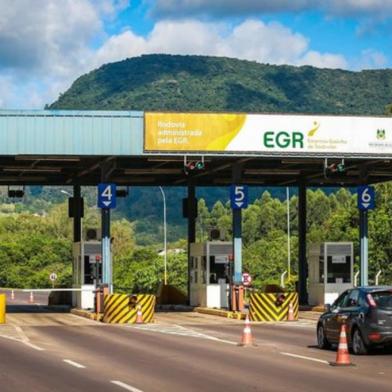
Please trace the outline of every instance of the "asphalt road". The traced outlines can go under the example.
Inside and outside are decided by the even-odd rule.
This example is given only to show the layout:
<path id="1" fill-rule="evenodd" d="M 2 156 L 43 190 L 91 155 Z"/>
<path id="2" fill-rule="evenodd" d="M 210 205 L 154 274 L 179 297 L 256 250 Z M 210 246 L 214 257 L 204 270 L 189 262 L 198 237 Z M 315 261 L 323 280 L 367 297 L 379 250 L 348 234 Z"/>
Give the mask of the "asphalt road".
<path id="1" fill-rule="evenodd" d="M 315 337 L 313 321 L 303 321 L 284 325 L 270 324 L 251 324 L 257 347 L 242 348 L 237 346 L 243 327 L 243 322 L 190 313 L 176 314 L 157 314 L 157 323 L 143 326 L 110 326 L 101 324 L 69 314 L 8 314 L 8 325 L 0 327 L 0 388 L 1 392 L 30 390 L 35 392 L 44 391 L 184 391 L 316 391 L 390 391 L 392 355 L 378 353 L 364 357 L 353 357 L 356 366 L 347 368 L 331 367 L 328 362 L 333 361 L 336 355 L 335 351 L 322 351 L 314 347 Z"/>

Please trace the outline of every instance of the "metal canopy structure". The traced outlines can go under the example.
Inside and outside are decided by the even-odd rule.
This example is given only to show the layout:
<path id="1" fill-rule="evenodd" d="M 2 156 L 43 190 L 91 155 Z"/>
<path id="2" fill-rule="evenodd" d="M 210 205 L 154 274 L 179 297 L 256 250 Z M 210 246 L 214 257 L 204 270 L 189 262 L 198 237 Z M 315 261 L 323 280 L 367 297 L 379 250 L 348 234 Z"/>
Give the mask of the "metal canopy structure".
<path id="1" fill-rule="evenodd" d="M 190 179 L 195 186 L 223 186 L 232 183 L 232 167 L 237 164 L 241 164 L 241 182 L 251 185 L 278 186 L 294 186 L 302 183 L 311 186 L 352 186 L 363 183 L 377 183 L 392 179 L 392 154 L 381 153 L 378 157 L 373 154 L 368 158 L 355 154 L 355 147 L 352 155 L 342 154 L 346 168 L 344 175 L 325 177 L 324 170 L 327 156 L 328 164 L 339 162 L 339 154 L 318 153 L 310 157 L 306 154 L 293 156 L 293 152 L 284 150 L 267 154 L 254 152 L 174 151 L 145 151 L 146 114 L 142 112 L 120 111 L 0 111 L 0 185 L 95 185 L 101 181 L 102 166 L 106 168 L 106 179 L 121 185 L 155 185 L 178 186 L 187 185 Z M 184 159 L 195 160 L 203 158 L 205 163 L 204 169 L 186 174 L 184 170 Z M 392 118 L 380 118 L 385 122 L 392 128 Z M 272 114 L 267 120 L 282 121 Z M 387 137 L 392 138 L 391 130 L 387 129 Z M 323 122 L 325 118 L 318 116 L 316 121 Z M 174 114 L 178 116 L 185 116 L 190 114 Z M 333 120 L 341 118 L 333 116 Z"/>
<path id="2" fill-rule="evenodd" d="M 319 158 L 305 159 L 291 158 L 284 159 L 232 157 L 206 157 L 204 170 L 186 174 L 184 170 L 184 159 L 176 156 L 123 157 L 115 156 L 88 157 L 82 156 L 16 155 L 18 156 L 0 156 L 0 185 L 97 185 L 101 180 L 101 167 L 106 164 L 109 168 L 107 179 L 120 185 L 143 185 L 186 186 L 190 178 L 195 186 L 225 186 L 232 183 L 232 167 L 236 164 L 241 164 L 242 168 L 241 182 L 249 185 L 276 186 L 295 186 L 302 182 L 310 186 L 353 186 L 364 183 L 377 183 L 392 180 L 392 165 L 390 160 L 345 160 L 346 171 L 343 175 L 326 178 L 324 174 L 325 159 Z M 199 159 L 200 155 L 193 158 Z"/>
<path id="3" fill-rule="evenodd" d="M 351 186 L 392 180 L 392 119 L 385 117 L 324 116 L 175 113 L 148 113 L 128 111 L 0 111 L 0 185 L 74 185 L 74 198 L 80 199 L 80 185 L 93 186 L 104 181 L 119 185 L 168 186 L 187 186 L 188 243 L 194 242 L 196 209 L 195 188 L 199 186 L 226 186 L 233 183 L 260 186 L 298 186 L 298 248 L 299 263 L 298 267 L 300 303 L 307 303 L 306 233 L 306 186 Z M 103 248 L 103 263 L 110 267 L 110 212 L 102 208 Z M 234 246 L 235 266 L 241 266 L 241 213 L 237 212 L 233 217 L 233 232 L 238 240 Z M 81 217 L 79 212 L 74 218 L 74 243 L 81 240 Z M 200 159 L 203 163 L 202 170 L 184 170 L 187 162 Z M 326 169 L 331 165 L 343 164 L 344 159 L 344 172 L 327 173 Z M 110 268 L 107 283 L 111 285 Z M 235 276 L 239 276 L 240 270 L 235 270 Z"/>

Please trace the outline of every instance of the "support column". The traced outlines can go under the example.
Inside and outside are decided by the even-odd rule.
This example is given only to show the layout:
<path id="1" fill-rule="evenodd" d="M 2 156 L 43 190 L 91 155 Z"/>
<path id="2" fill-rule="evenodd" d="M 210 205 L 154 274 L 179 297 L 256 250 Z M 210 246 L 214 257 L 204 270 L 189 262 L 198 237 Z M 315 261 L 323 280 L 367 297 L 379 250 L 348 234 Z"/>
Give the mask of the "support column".
<path id="1" fill-rule="evenodd" d="M 187 284 L 188 292 L 188 304 L 190 304 L 190 282 L 191 278 L 190 273 L 191 275 L 190 252 L 190 244 L 195 242 L 196 238 L 196 205 L 195 186 L 189 181 L 187 191 L 187 208 L 188 230 L 188 280 Z"/>
<path id="2" fill-rule="evenodd" d="M 244 306 L 243 299 L 242 267 L 242 209 L 232 209 L 232 216 L 233 246 L 234 268 L 232 279 L 232 283 L 230 291 L 230 302 L 231 310 L 236 311 L 243 311 Z M 241 179 L 242 165 L 237 163 L 233 165 L 232 172 L 232 183 L 235 185 L 241 184 Z"/>
<path id="3" fill-rule="evenodd" d="M 307 279 L 308 275 L 307 258 L 307 248 L 306 244 L 307 230 L 307 205 L 306 186 L 304 182 L 299 184 L 298 209 L 298 276 L 298 281 L 299 303 L 302 305 L 308 305 Z"/>
<path id="4" fill-rule="evenodd" d="M 360 210 L 359 212 L 360 218 L 360 286 L 368 286 L 368 211 L 364 211 Z"/>
<path id="5" fill-rule="evenodd" d="M 110 235 L 110 209 L 101 209 L 101 218 L 102 240 L 102 270 L 103 274 L 102 279 L 103 284 L 107 284 L 109 289 L 109 293 L 113 293 L 112 272 L 111 252 Z"/>
<path id="6" fill-rule="evenodd" d="M 242 285 L 242 209 L 233 209 L 232 212 L 233 221 L 232 219 L 233 239 L 233 252 L 234 260 L 233 283 L 236 285 Z M 240 184 L 241 180 L 241 166 L 236 163 L 233 167 L 232 178 L 234 184 Z"/>
<path id="7" fill-rule="evenodd" d="M 81 241 L 82 233 L 82 212 L 79 208 L 75 208 L 73 222 L 73 243 L 77 243 Z M 80 200 L 81 198 L 81 186 L 79 185 L 74 185 L 73 188 L 73 196 L 74 200 Z M 75 201 L 75 205 L 79 202 Z"/>
<path id="8" fill-rule="evenodd" d="M 73 185 L 73 197 L 69 199 L 69 205 L 70 215 L 73 219 L 73 246 L 72 281 L 72 286 L 80 289 L 82 282 L 83 259 L 82 236 L 82 228 L 83 206 L 83 200 L 81 197 L 81 185 Z M 77 293 L 73 292 L 72 295 L 72 302 L 73 306 L 81 307 L 81 293 Z"/>
<path id="9" fill-rule="evenodd" d="M 102 283 L 108 287 L 109 294 L 113 293 L 112 268 L 111 252 L 110 229 L 110 209 L 101 209 L 101 220 L 102 242 Z M 101 178 L 102 182 L 107 182 L 111 167 L 109 163 L 104 163 L 101 167 Z"/>

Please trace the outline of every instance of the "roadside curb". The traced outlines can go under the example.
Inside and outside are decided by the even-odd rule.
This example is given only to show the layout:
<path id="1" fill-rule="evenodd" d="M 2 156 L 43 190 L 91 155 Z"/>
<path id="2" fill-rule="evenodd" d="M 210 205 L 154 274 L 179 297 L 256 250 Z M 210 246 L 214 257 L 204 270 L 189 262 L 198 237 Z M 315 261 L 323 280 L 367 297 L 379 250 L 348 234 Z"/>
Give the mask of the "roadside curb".
<path id="1" fill-rule="evenodd" d="M 72 314 L 82 317 L 95 321 L 101 321 L 104 315 L 96 313 L 88 311 L 83 309 L 74 308 L 69 312 Z"/>
<path id="2" fill-rule="evenodd" d="M 324 306 L 306 306 L 300 305 L 299 308 L 300 311 L 304 311 L 304 312 L 308 311 L 315 312 L 323 313 L 325 310 Z"/>
<path id="3" fill-rule="evenodd" d="M 233 319 L 240 320 L 245 319 L 246 315 L 245 313 L 236 312 L 223 310 L 221 309 L 204 308 L 200 307 L 195 307 L 194 311 L 199 313 L 217 316 Z"/>

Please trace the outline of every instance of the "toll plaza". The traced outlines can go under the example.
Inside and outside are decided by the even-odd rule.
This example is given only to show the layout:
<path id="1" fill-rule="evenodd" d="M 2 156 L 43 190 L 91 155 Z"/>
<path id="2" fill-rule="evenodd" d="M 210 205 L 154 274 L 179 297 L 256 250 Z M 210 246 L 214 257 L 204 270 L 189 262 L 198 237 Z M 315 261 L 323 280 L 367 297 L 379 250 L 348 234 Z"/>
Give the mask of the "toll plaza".
<path id="1" fill-rule="evenodd" d="M 242 310 L 242 209 L 247 207 L 249 186 L 283 186 L 298 187 L 298 292 L 300 304 L 308 304 L 308 258 L 306 228 L 307 221 L 306 192 L 307 187 L 341 186 L 358 187 L 361 236 L 361 284 L 367 285 L 367 212 L 374 207 L 374 192 L 368 185 L 392 180 L 392 119 L 387 117 L 364 117 L 342 116 L 223 113 L 148 113 L 131 111 L 0 111 L 0 185 L 14 186 L 37 185 L 73 185 L 73 194 L 69 201 L 69 214 L 73 221 L 74 258 L 73 273 L 74 287 L 80 289 L 73 302 L 80 307 L 90 307 L 96 285 L 90 271 L 107 287 L 109 294 L 113 292 L 111 251 L 110 246 L 110 223 L 111 209 L 115 208 L 117 191 L 120 186 L 181 186 L 187 188 L 187 197 L 184 201 L 183 211 L 188 220 L 188 301 L 209 304 L 209 298 L 203 298 L 210 292 L 212 306 L 224 306 L 228 303 L 234 310 Z M 212 244 L 205 244 L 197 249 L 195 225 L 197 213 L 196 191 L 199 186 L 222 186 L 227 188 L 233 214 L 232 243 L 224 245 L 232 249 L 212 254 Z M 82 238 L 83 200 L 81 196 L 81 186 L 97 186 L 101 211 L 101 240 L 95 244 L 93 238 L 88 241 Z M 329 283 L 329 269 L 327 258 L 324 262 L 324 282 Z M 226 301 L 224 295 L 225 285 L 229 285 L 230 298 Z M 337 276 L 334 283 L 346 283 L 344 278 Z"/>

